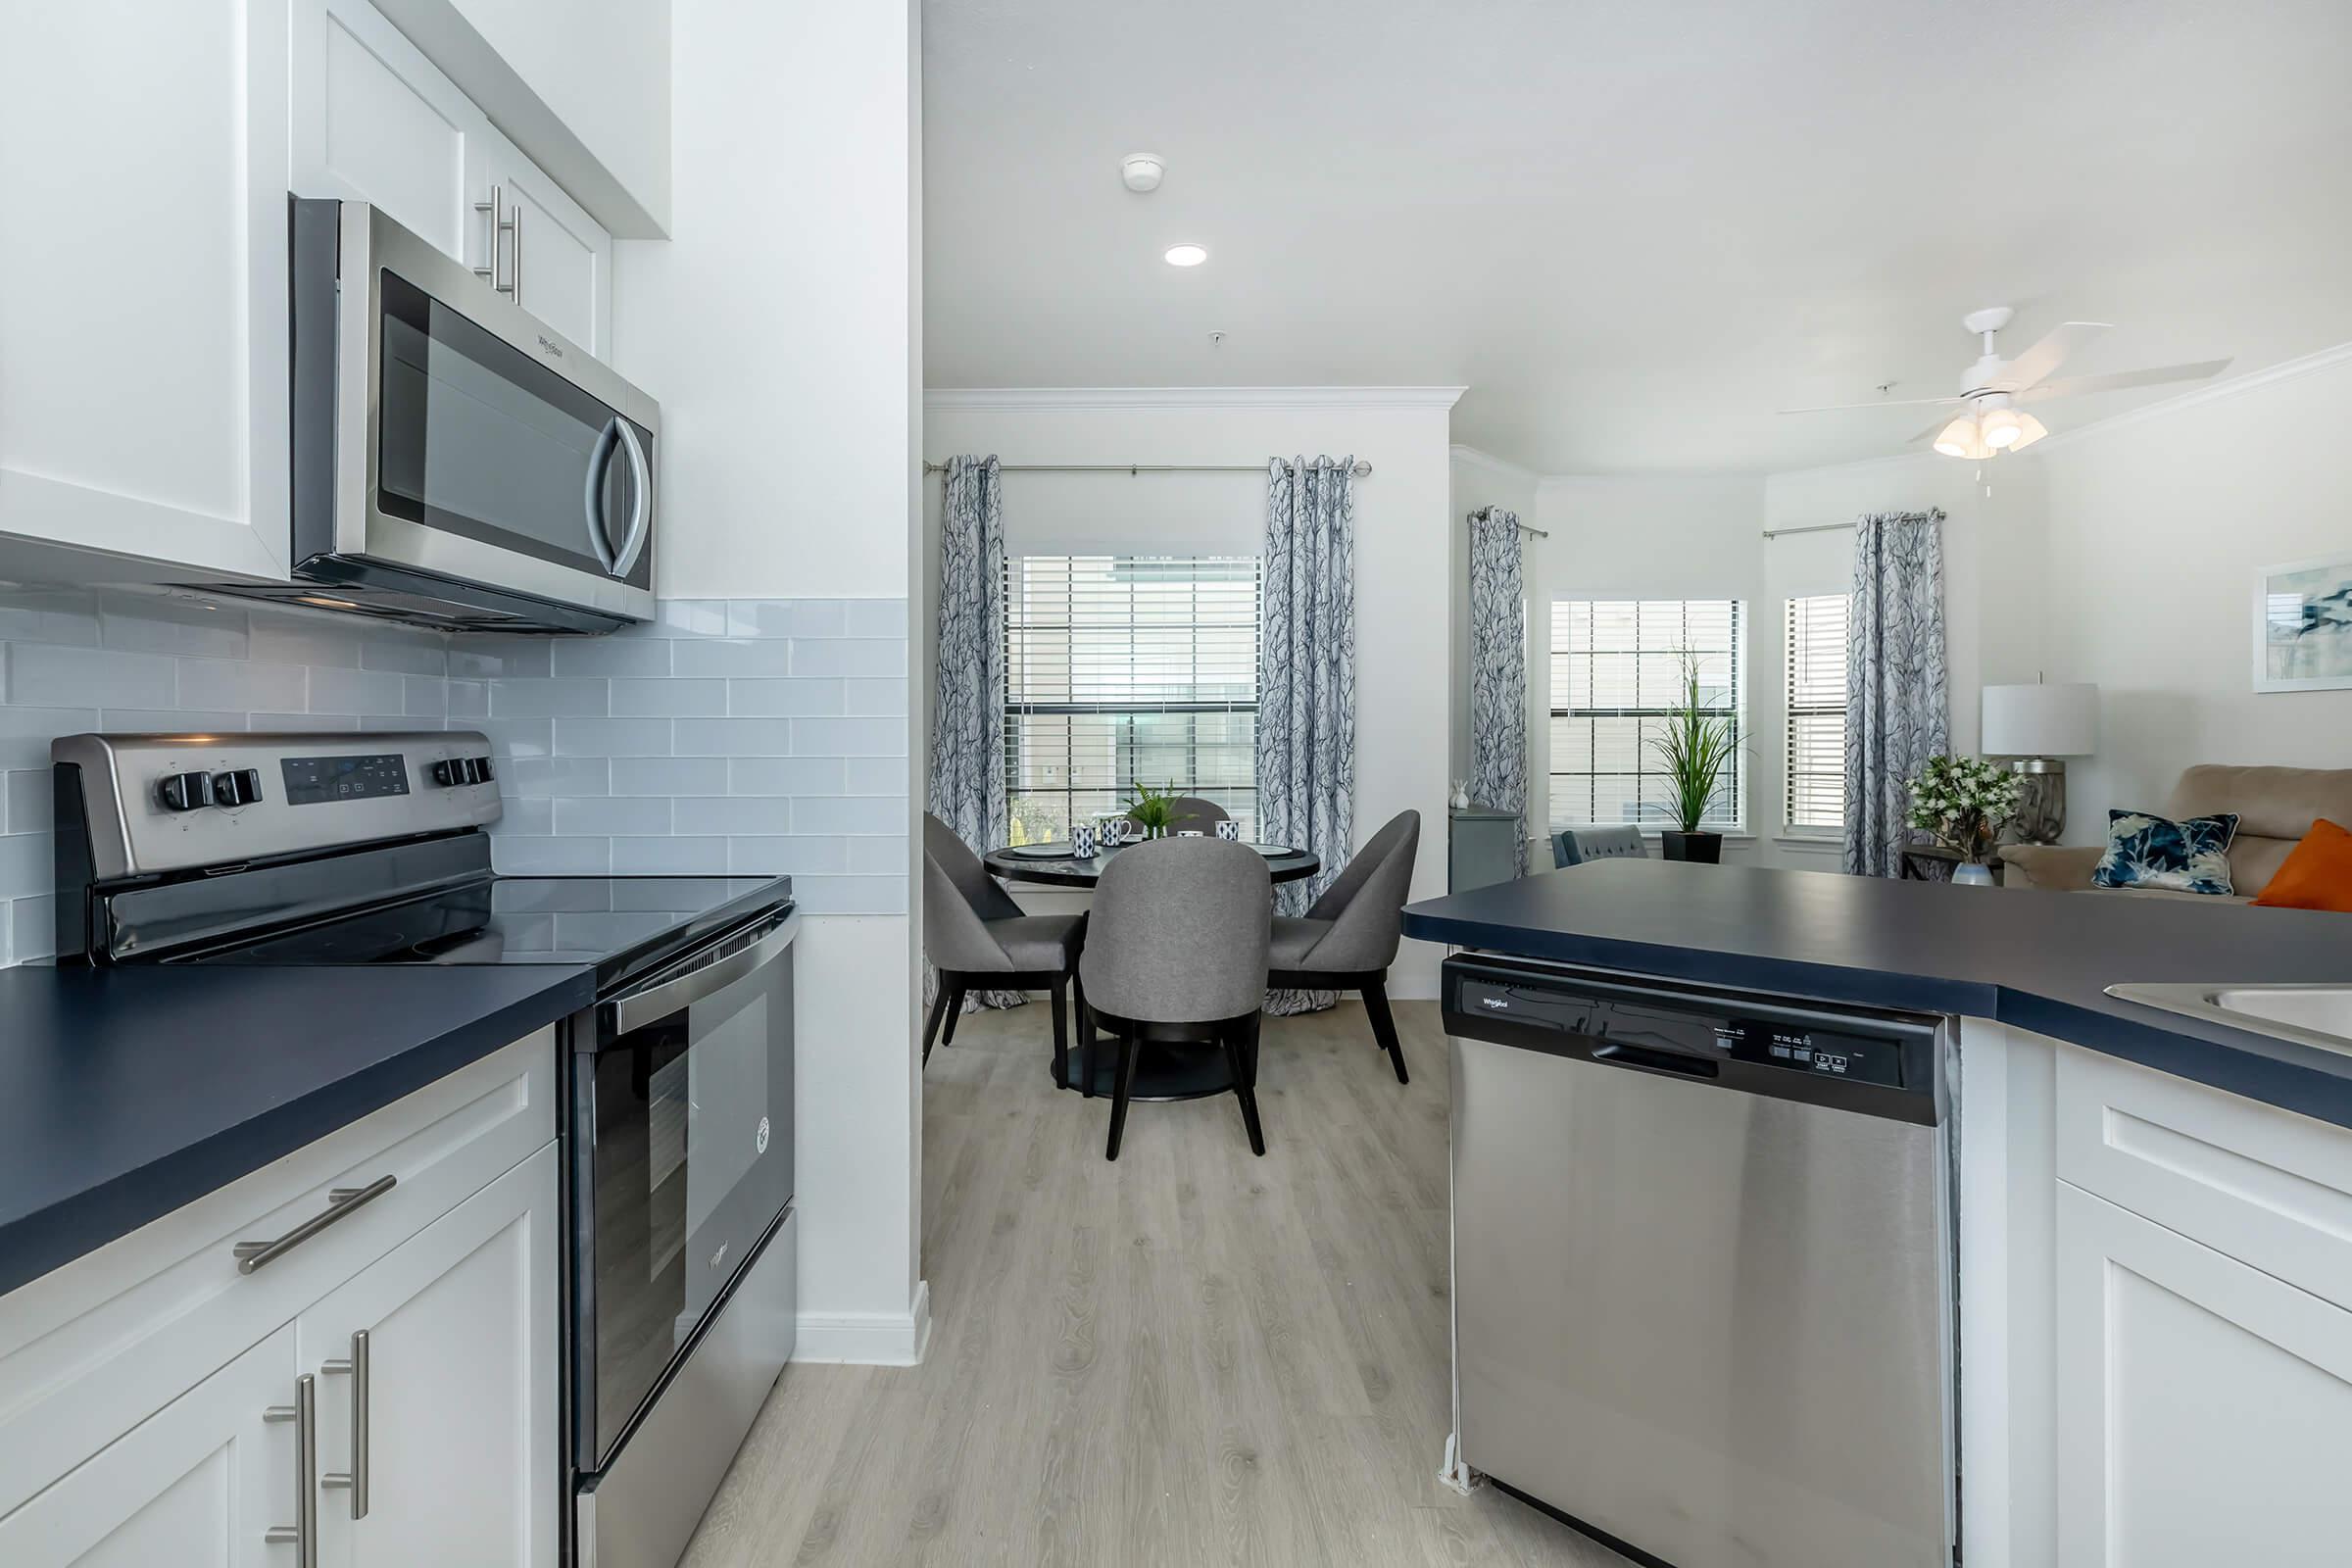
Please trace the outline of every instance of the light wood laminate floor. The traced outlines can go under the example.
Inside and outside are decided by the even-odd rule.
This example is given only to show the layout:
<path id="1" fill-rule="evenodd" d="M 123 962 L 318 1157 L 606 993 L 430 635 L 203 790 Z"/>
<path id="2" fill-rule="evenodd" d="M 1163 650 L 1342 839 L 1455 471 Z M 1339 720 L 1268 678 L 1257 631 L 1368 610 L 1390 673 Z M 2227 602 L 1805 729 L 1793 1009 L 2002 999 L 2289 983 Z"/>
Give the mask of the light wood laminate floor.
<path id="1" fill-rule="evenodd" d="M 967 1015 L 925 1072 L 923 1254 L 935 1322 L 926 1364 L 905 1369 L 790 1366 L 687 1552 L 686 1568 L 761 1568 L 782 1564 L 1271 1565 L 1498 1564 L 1615 1568 L 1624 1560 L 1491 1488 L 1461 1498 L 1436 1480 L 1449 1422 L 1446 1050 L 1434 1003 L 1396 1004 L 1412 1084 L 1399 1087 L 1353 1002 L 1326 1013 L 1266 1021 L 1258 1088 L 1269 1153 L 1251 1157 L 1233 1098 L 1133 1107 L 1119 1162 L 1102 1158 L 1109 1104 L 1051 1087 L 1046 1007 Z"/>

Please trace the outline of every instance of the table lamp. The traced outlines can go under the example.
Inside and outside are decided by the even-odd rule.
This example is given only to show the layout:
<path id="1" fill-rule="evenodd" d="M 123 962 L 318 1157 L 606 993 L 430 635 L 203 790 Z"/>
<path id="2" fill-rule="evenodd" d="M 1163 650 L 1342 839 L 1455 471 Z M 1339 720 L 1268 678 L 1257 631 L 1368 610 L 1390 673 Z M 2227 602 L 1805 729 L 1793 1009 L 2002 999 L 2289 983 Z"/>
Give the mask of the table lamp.
<path id="1" fill-rule="evenodd" d="M 2065 758 L 2088 756 L 2096 749 L 2098 687 L 2089 683 L 1986 685 L 1982 692 L 1982 752 L 1987 756 L 2008 758 L 2021 782 L 2020 808 L 2014 823 L 2020 841 L 2029 844 L 2054 844 L 2063 830 L 2065 809 Z"/>

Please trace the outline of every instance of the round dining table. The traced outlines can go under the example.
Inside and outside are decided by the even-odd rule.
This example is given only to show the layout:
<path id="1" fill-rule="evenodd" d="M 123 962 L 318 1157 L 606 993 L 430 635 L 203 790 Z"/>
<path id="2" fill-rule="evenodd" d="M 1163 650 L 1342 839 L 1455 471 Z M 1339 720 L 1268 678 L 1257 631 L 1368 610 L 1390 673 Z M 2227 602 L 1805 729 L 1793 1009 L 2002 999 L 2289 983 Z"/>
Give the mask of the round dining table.
<path id="1" fill-rule="evenodd" d="M 1147 1039 L 1139 1053 L 1130 1097 L 1132 1101 L 1173 1101 L 1197 1099 L 1231 1091 L 1234 1083 L 1221 1048 L 1209 1041 L 1195 1042 Z M 1092 890 L 1110 861 L 1132 845 L 1113 846 L 1085 858 L 1074 856 L 1067 842 L 1027 846 L 1004 846 L 982 857 L 990 872 L 1004 879 L 1078 891 Z M 1271 880 L 1278 884 L 1310 877 L 1322 867 L 1318 857 L 1306 851 L 1279 846 L 1254 846 L 1264 856 Z M 1095 1032 L 1090 1015 L 1081 1007 L 1066 1071 L 1050 1068 L 1058 1087 L 1077 1091 L 1086 1041 Z M 1115 1042 L 1104 1037 L 1097 1050 L 1094 1094 L 1108 1098 L 1115 1082 Z"/>

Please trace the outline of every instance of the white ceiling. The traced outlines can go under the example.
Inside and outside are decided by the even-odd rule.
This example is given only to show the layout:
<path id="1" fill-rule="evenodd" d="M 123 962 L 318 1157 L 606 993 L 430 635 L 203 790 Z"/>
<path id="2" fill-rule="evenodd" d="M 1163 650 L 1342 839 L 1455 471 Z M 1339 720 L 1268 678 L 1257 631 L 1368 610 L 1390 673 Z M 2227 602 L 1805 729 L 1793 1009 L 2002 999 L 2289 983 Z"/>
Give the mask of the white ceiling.
<path id="1" fill-rule="evenodd" d="M 1976 353 L 1957 317 L 1984 303 L 2018 306 L 2011 356 L 2062 318 L 2118 322 L 2067 374 L 2235 355 L 2234 375 L 2352 339 L 2352 0 L 925 0 L 925 380 L 932 386 L 1466 384 L 1454 437 L 1544 472 L 1771 471 L 1885 455 L 1928 421 L 1916 409 L 1775 417 L 1783 406 L 1947 394 Z M 2053 403 L 2037 410 L 2056 432 L 2168 394 L 2162 389 Z M 1119 158 L 1140 149 L 1169 160 L 1163 188 L 1142 197 L 1120 186 Z M 1173 270 L 1159 253 L 1178 239 L 1208 246 L 1206 266 Z"/>

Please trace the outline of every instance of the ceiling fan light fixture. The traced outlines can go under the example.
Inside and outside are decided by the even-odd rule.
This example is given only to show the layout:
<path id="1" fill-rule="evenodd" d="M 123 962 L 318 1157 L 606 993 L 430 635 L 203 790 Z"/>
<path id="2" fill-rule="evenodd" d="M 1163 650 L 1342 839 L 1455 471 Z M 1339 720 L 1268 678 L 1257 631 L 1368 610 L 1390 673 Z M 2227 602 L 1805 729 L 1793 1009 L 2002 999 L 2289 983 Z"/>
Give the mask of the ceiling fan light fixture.
<path id="1" fill-rule="evenodd" d="M 2003 407 L 1993 409 L 1984 415 L 1980 426 L 1984 441 L 1989 447 L 1997 451 L 2007 450 L 2017 444 L 2024 431 L 2021 416 L 2015 410 Z"/>
<path id="2" fill-rule="evenodd" d="M 2015 416 L 2019 428 L 2016 437 L 2005 450 L 2013 453 L 2033 444 L 2049 434 L 2045 425 L 2030 413 L 2019 413 Z"/>
<path id="3" fill-rule="evenodd" d="M 1934 442 L 1934 451 L 1946 457 L 1983 459 L 1991 455 L 1993 450 L 1984 440 L 1974 413 L 1957 416 L 1937 434 Z"/>

